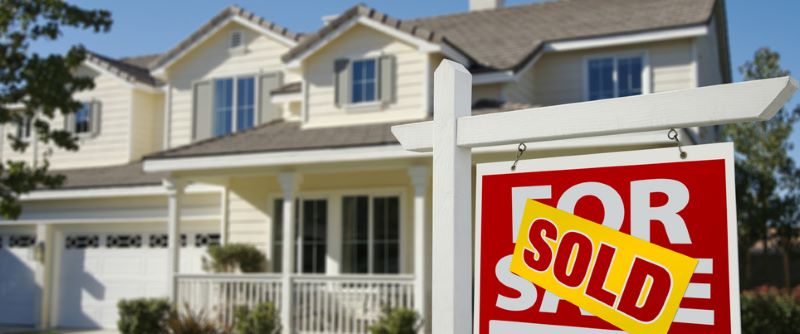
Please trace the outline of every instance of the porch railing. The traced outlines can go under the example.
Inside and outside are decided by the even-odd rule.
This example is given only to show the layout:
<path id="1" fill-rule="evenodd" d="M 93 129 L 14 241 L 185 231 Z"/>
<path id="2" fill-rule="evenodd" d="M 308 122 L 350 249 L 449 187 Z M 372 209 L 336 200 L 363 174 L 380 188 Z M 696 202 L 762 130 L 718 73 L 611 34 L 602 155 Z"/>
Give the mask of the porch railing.
<path id="1" fill-rule="evenodd" d="M 293 315 L 294 330 L 300 333 L 366 333 L 370 325 L 376 321 L 383 307 L 395 307 L 413 308 L 414 282 L 413 276 L 399 276 L 395 275 L 379 276 L 365 276 L 350 275 L 346 276 L 298 276 L 293 279 L 293 290 L 294 306 Z"/>
<path id="2" fill-rule="evenodd" d="M 189 275 L 176 275 L 178 294 L 178 305 L 182 310 L 186 307 L 195 312 L 203 311 L 208 316 L 228 326 L 233 324 L 236 308 L 240 306 L 252 307 L 257 304 L 269 301 L 275 304 L 279 309 L 281 302 L 281 276 L 277 274 L 211 274 Z"/>
<path id="3" fill-rule="evenodd" d="M 293 303 L 292 314 L 292 332 L 301 333 L 367 333 L 369 328 L 378 318 L 383 307 L 414 308 L 414 275 L 295 275 L 291 278 Z M 261 302 L 272 301 L 280 310 L 281 306 L 281 289 L 282 283 L 280 274 L 213 274 L 191 275 L 182 274 L 176 276 L 177 288 L 177 301 L 182 308 L 187 307 L 196 312 L 201 310 L 214 319 L 227 325 L 233 325 L 235 309 L 242 305 L 253 306 Z"/>

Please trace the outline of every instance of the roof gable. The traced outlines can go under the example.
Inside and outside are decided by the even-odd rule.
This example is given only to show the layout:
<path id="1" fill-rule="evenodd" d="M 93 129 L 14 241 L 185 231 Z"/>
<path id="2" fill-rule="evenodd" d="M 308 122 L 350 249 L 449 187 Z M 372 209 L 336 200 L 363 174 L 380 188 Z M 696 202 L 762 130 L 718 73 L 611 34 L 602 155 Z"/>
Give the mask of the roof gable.
<path id="1" fill-rule="evenodd" d="M 235 22 L 260 33 L 266 34 L 280 42 L 288 45 L 293 46 L 301 39 L 302 35 L 290 31 L 286 28 L 278 25 L 241 8 L 236 6 L 230 6 L 219 13 L 185 39 L 153 61 L 150 66 L 153 70 L 153 74 L 159 74 L 176 61 L 184 56 L 208 38 L 212 36 L 218 31 L 228 25 Z"/>
<path id="2" fill-rule="evenodd" d="M 123 60 L 118 60 L 92 52 L 87 52 L 86 62 L 90 65 L 101 71 L 109 73 L 127 82 L 134 84 L 143 84 L 152 87 L 160 86 L 161 82 L 152 76 L 147 68 L 138 66 L 134 63 L 127 62 Z"/>
<path id="3" fill-rule="evenodd" d="M 464 57 L 454 49 L 448 47 L 446 40 L 441 35 L 434 32 L 389 16 L 364 5 L 357 5 L 347 10 L 316 32 L 307 36 L 287 53 L 282 56 L 283 61 L 292 64 L 303 60 L 319 50 L 330 41 L 350 30 L 358 24 L 362 24 L 416 46 L 425 51 L 441 51 L 453 57 Z"/>

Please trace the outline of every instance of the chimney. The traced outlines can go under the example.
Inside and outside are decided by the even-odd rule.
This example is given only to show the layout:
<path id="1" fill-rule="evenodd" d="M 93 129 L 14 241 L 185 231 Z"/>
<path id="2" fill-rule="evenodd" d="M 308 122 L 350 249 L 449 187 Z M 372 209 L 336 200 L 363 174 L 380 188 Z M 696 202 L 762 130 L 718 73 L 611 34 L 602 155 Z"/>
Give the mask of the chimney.
<path id="1" fill-rule="evenodd" d="M 504 5 L 505 0 L 469 0 L 469 10 L 471 11 L 488 10 L 502 8 Z"/>

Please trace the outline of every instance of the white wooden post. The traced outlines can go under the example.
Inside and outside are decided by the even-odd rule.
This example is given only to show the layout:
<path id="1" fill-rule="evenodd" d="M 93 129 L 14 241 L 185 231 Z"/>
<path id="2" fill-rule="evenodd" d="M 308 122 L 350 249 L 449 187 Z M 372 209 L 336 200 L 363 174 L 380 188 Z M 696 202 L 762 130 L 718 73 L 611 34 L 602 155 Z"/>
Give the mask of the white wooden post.
<path id="1" fill-rule="evenodd" d="M 177 283 L 175 277 L 179 270 L 180 234 L 181 205 L 185 184 L 182 180 L 176 179 L 164 179 L 163 182 L 167 192 L 168 203 L 167 226 L 168 241 L 167 282 L 167 288 L 168 296 L 173 303 L 177 303 Z"/>
<path id="2" fill-rule="evenodd" d="M 294 257 L 294 214 L 295 196 L 301 180 L 299 175 L 294 172 L 283 172 L 278 175 L 278 180 L 283 191 L 282 222 L 282 288 L 281 292 L 282 300 L 280 308 L 282 331 L 284 333 L 293 333 L 292 308 L 293 310 L 292 280 Z"/>
<path id="3" fill-rule="evenodd" d="M 458 118 L 471 115 L 471 75 L 462 65 L 445 59 L 435 71 L 434 79 L 433 162 L 433 215 L 432 236 L 434 240 L 432 266 L 437 269 L 432 272 L 432 332 L 467 334 L 472 332 L 472 244 L 471 185 L 471 149 L 457 146 L 457 130 Z"/>
<path id="4" fill-rule="evenodd" d="M 52 226 L 45 224 L 38 224 L 36 227 L 36 242 L 34 250 L 35 266 L 35 280 L 40 292 L 38 300 L 34 303 L 35 313 L 38 317 L 36 327 L 40 329 L 49 327 L 49 317 L 51 294 L 50 283 L 52 275 L 52 249 L 53 245 L 52 230 Z"/>
<path id="5" fill-rule="evenodd" d="M 429 174 L 429 167 L 425 166 L 411 166 L 408 171 L 414 190 L 413 213 L 414 237 L 414 273 L 415 277 L 414 292 L 414 305 L 416 310 L 424 320 L 423 325 L 420 332 L 425 333 L 428 326 L 425 325 L 429 322 L 427 311 L 427 288 L 426 284 L 427 274 L 426 232 L 427 231 L 426 216 L 426 202 L 428 190 Z"/>
<path id="6" fill-rule="evenodd" d="M 220 243 L 224 245 L 228 243 L 229 233 L 229 218 L 230 188 L 230 184 L 229 179 L 222 183 L 222 188 L 220 192 Z"/>

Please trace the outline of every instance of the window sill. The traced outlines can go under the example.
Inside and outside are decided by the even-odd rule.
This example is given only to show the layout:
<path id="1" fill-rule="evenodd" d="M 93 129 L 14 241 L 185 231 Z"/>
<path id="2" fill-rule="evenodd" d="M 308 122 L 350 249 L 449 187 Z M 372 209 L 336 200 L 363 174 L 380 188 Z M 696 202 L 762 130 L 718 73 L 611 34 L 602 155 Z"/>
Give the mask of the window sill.
<path id="1" fill-rule="evenodd" d="M 359 103 L 345 105 L 343 109 L 348 113 L 363 113 L 381 111 L 384 107 L 384 103 L 381 101 L 373 101 L 369 102 Z"/>

